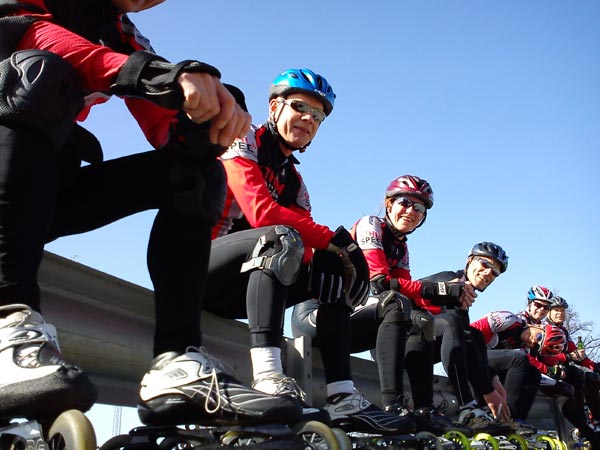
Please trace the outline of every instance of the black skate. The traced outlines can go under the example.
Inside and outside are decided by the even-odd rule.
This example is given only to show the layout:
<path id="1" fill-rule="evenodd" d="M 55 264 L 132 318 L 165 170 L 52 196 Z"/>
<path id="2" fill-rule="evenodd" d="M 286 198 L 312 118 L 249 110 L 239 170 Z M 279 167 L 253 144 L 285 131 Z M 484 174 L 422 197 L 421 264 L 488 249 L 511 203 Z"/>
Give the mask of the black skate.
<path id="1" fill-rule="evenodd" d="M 470 428 L 462 426 L 432 407 L 424 407 L 416 410 L 411 414 L 417 425 L 417 429 L 421 431 L 426 431 L 438 436 L 441 436 L 450 431 L 457 431 L 468 436 L 472 436 L 473 432 Z"/>
<path id="2" fill-rule="evenodd" d="M 415 430 L 415 421 L 410 417 L 401 417 L 384 411 L 367 400 L 362 393 L 356 391 L 351 394 L 339 394 L 328 399 L 327 403 L 324 408 L 329 414 L 331 418 L 332 425 L 341 428 L 345 431 L 350 432 L 370 433 L 384 435 L 395 435 L 399 434 L 410 433 Z"/>
<path id="3" fill-rule="evenodd" d="M 302 406 L 302 420 L 308 421 L 313 420 L 319 421 L 329 425 L 332 423 L 328 413 L 322 409 L 311 407 L 306 402 L 306 394 L 300 387 L 294 378 L 285 376 L 284 374 L 272 374 L 270 376 L 253 381 L 252 387 L 262 392 L 272 395 L 282 395 L 291 397 L 297 399 Z"/>
<path id="4" fill-rule="evenodd" d="M 6 422 L 14 418 L 22 418 L 42 420 L 52 420 L 65 411 L 73 409 L 85 412 L 93 405 L 97 394 L 95 387 L 88 378 L 79 368 L 65 364 L 58 345 L 55 327 L 45 322 L 42 315 L 25 305 L 0 306 L 0 421 Z"/>
<path id="5" fill-rule="evenodd" d="M 272 423 L 292 423 L 298 420 L 302 412 L 301 404 L 291 397 L 268 395 L 245 386 L 232 376 L 225 373 L 217 360 L 209 356 L 205 349 L 188 348 L 187 353 L 180 355 L 170 352 L 160 355 L 154 359 L 151 369 L 142 379 L 138 411 L 141 421 L 148 425 L 175 425 L 187 423 L 210 425 Z"/>

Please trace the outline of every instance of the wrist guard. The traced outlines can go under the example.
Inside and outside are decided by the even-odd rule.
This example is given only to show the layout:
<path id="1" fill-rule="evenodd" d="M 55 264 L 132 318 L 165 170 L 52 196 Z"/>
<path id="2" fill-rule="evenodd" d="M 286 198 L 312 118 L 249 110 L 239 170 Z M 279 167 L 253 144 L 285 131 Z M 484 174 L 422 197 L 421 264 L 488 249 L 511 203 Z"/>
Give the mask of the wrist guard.
<path id="1" fill-rule="evenodd" d="M 220 79 L 221 74 L 216 68 L 207 64 L 191 60 L 186 60 L 174 65 L 163 58 L 146 51 L 138 51 L 131 54 L 119 72 L 116 81 L 111 87 L 111 93 L 119 96 L 144 98 L 164 108 L 176 110 L 181 108 L 184 100 L 183 94 L 177 80 L 179 75 L 183 72 L 193 72 L 207 73 Z"/>
<path id="2" fill-rule="evenodd" d="M 451 283 L 447 282 L 434 282 L 422 281 L 421 296 L 425 299 L 430 300 L 433 305 L 440 306 L 458 306 L 459 304 L 458 300 L 464 289 L 464 283 L 460 282 L 455 282 Z"/>

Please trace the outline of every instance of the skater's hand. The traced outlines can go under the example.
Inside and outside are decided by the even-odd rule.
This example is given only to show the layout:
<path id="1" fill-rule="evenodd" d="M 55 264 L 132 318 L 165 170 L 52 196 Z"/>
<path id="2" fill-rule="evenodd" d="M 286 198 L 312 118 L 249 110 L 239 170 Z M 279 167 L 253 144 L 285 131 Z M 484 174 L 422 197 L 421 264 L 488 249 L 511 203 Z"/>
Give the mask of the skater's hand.
<path id="1" fill-rule="evenodd" d="M 580 362 L 584 360 L 587 356 L 585 352 L 585 350 L 576 349 L 575 351 L 569 353 L 570 359 L 575 362 Z"/>
<path id="2" fill-rule="evenodd" d="M 251 122 L 251 117 L 236 101 L 233 96 L 221 82 L 218 78 L 206 73 L 190 73 L 184 72 L 179 75 L 178 80 L 184 96 L 183 109 L 191 120 L 197 123 L 202 123 L 210 120 L 211 124 L 209 132 L 209 137 L 211 142 L 228 148 L 236 137 L 243 137 L 248 132 Z"/>
<path id="3" fill-rule="evenodd" d="M 470 282 L 466 281 L 464 286 L 464 290 L 459 298 L 459 302 L 462 310 L 468 310 L 469 308 L 474 302 L 477 295 L 474 288 Z"/>
<path id="4" fill-rule="evenodd" d="M 495 389 L 502 397 L 505 403 L 506 401 L 507 403 L 507 394 L 505 389 L 502 383 L 497 375 L 492 378 L 492 384 Z"/>
<path id="5" fill-rule="evenodd" d="M 484 399 L 486 402 L 496 420 L 503 422 L 509 422 L 511 419 L 510 410 L 506 401 L 501 394 L 494 390 L 492 392 L 483 395 Z"/>

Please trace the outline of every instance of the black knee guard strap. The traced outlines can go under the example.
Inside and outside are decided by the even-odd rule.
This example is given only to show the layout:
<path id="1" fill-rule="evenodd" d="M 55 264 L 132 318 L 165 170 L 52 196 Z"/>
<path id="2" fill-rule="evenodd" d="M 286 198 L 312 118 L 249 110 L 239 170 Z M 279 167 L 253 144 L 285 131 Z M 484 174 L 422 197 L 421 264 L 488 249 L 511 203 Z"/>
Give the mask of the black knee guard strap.
<path id="1" fill-rule="evenodd" d="M 394 322 L 406 325 L 412 323 L 411 317 L 412 309 L 412 305 L 410 299 L 402 295 L 398 292 L 394 290 L 389 290 L 381 292 L 377 297 L 379 298 L 377 308 L 377 317 L 384 322 Z"/>
<path id="2" fill-rule="evenodd" d="M 298 232 L 294 229 L 290 227 L 281 225 L 276 225 L 259 239 L 249 259 L 242 265 L 241 272 L 245 272 L 258 269 L 262 270 L 269 271 L 285 286 L 289 286 L 295 282 L 299 273 L 304 251 L 304 247 L 303 242 Z"/>

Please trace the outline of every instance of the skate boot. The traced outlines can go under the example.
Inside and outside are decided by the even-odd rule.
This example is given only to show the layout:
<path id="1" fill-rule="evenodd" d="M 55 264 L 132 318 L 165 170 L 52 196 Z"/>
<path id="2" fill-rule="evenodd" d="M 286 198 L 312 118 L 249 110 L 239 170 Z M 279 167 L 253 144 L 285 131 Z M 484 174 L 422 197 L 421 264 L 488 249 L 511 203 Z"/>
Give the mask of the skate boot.
<path id="1" fill-rule="evenodd" d="M 469 428 L 455 422 L 443 414 L 433 407 L 423 407 L 414 411 L 412 415 L 417 425 L 417 429 L 420 431 L 427 431 L 439 436 L 440 436 L 449 431 L 458 431 L 468 436 L 472 435 L 473 431 Z"/>
<path id="2" fill-rule="evenodd" d="M 141 421 L 148 425 L 174 425 L 186 423 L 207 425 L 220 424 L 289 423 L 296 421 L 301 416 L 302 408 L 297 400 L 287 396 L 275 396 L 266 394 L 245 386 L 221 369 L 220 361 L 210 356 L 204 348 L 188 347 L 186 353 L 182 355 L 172 352 L 163 353 L 155 358 L 150 369 L 142 379 L 138 412 Z"/>
<path id="3" fill-rule="evenodd" d="M 384 407 L 384 411 L 399 416 L 407 416 L 413 413 L 408 407 L 408 400 L 401 396 L 392 404 Z"/>
<path id="4" fill-rule="evenodd" d="M 468 408 L 461 409 L 458 420 L 459 424 L 470 429 L 475 433 L 485 433 L 493 435 L 503 435 L 505 436 L 512 433 L 513 431 L 512 427 L 508 424 L 496 421 L 493 417 L 484 410 L 480 408 Z"/>
<path id="5" fill-rule="evenodd" d="M 537 433 L 537 429 L 523 420 L 521 419 L 514 419 L 510 424 L 513 431 L 515 433 L 526 437 L 531 436 Z"/>
<path id="6" fill-rule="evenodd" d="M 88 378 L 79 368 L 65 364 L 59 349 L 55 327 L 45 322 L 41 314 L 22 304 L 0 306 L 0 419 L 20 418 L 35 419 L 50 419 L 67 410 L 76 409 L 85 412 L 92 406 L 96 399 L 97 392 L 95 387 Z"/>
<path id="7" fill-rule="evenodd" d="M 302 406 L 302 420 L 316 420 L 328 424 L 331 422 L 329 415 L 326 411 L 317 408 L 311 407 L 306 403 L 306 395 L 295 379 L 284 375 L 275 373 L 263 378 L 252 381 L 252 388 L 271 395 L 282 395 L 291 397 L 299 401 Z"/>
<path id="8" fill-rule="evenodd" d="M 344 431 L 353 432 L 373 433 L 387 435 L 410 433 L 415 430 L 415 422 L 410 416 L 402 417 L 386 412 L 381 409 L 367 400 L 361 392 L 355 391 L 353 394 L 345 393 L 334 395 L 327 399 L 327 404 L 323 407 L 330 415 L 333 426 L 342 428 Z"/>

